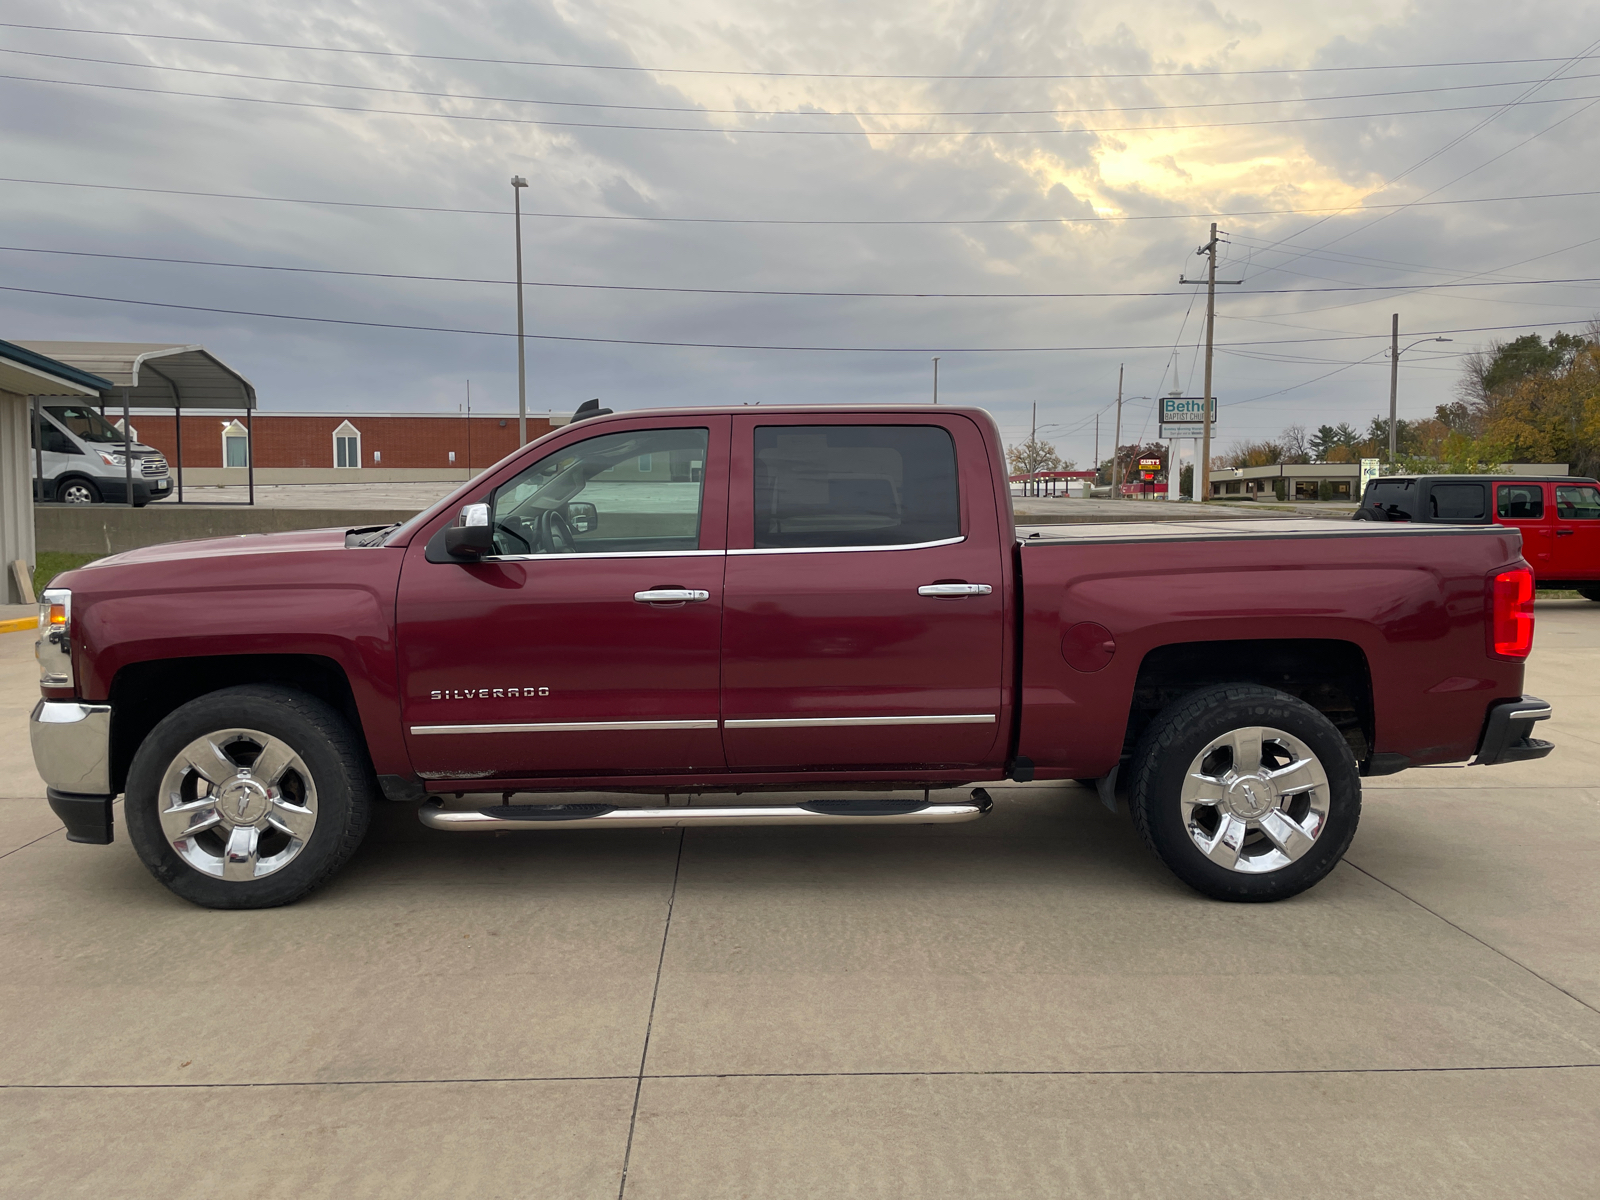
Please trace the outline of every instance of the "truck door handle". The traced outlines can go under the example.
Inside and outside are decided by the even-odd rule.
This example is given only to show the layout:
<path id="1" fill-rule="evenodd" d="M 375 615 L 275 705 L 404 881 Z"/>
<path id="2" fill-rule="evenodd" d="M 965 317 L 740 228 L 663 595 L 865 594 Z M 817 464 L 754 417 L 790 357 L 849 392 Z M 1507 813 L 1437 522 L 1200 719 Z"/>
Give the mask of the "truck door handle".
<path id="1" fill-rule="evenodd" d="M 668 587 L 637 591 L 633 597 L 638 602 L 651 604 L 674 603 L 701 602 L 709 600 L 710 594 L 707 590 Z"/>
<path id="2" fill-rule="evenodd" d="M 1556 531 L 1556 536 L 1560 537 L 1573 536 L 1575 531 L 1570 529 L 1561 529 Z"/>
<path id="3" fill-rule="evenodd" d="M 987 584 L 957 583 L 938 583 L 920 586 L 918 590 L 918 596 L 941 598 L 950 598 L 979 595 L 988 595 L 992 593 L 992 586 Z"/>

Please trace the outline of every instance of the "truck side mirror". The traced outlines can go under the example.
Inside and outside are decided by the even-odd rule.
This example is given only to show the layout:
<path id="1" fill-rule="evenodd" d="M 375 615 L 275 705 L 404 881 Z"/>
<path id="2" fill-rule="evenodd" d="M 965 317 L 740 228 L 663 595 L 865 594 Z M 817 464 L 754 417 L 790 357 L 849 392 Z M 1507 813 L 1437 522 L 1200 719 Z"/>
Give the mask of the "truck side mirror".
<path id="1" fill-rule="evenodd" d="M 453 557 L 468 561 L 475 561 L 493 553 L 495 548 L 489 518 L 489 506 L 483 503 L 463 505 L 454 524 L 445 529 L 445 550 Z"/>
<path id="2" fill-rule="evenodd" d="M 588 502 L 571 502 L 566 505 L 566 516 L 568 524 L 574 534 L 587 534 L 597 529 L 599 524 L 599 515 L 596 505 Z"/>

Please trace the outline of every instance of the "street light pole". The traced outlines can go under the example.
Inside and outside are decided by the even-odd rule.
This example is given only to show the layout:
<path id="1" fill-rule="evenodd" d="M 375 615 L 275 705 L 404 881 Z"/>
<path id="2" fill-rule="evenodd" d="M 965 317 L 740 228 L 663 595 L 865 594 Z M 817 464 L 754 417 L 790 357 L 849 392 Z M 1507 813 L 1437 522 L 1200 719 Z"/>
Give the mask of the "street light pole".
<path id="1" fill-rule="evenodd" d="M 1397 462 L 1397 394 L 1398 366 L 1400 355 L 1406 351 L 1425 342 L 1452 342 L 1451 338 L 1439 337 L 1418 339 L 1402 350 L 1398 344 L 1398 333 L 1399 313 L 1392 314 L 1391 343 L 1391 385 L 1388 446 L 1389 456 L 1389 469 L 1394 472 Z"/>
<path id="2" fill-rule="evenodd" d="M 513 175 L 511 182 L 514 194 L 516 270 L 517 347 L 518 369 L 518 426 L 519 446 L 527 445 L 526 382 L 524 319 L 523 261 L 520 216 L 520 190 L 527 187 L 526 178 Z"/>
<path id="3" fill-rule="evenodd" d="M 933 403 L 938 404 L 938 365 L 940 360 L 940 356 L 932 356 L 933 368 Z"/>

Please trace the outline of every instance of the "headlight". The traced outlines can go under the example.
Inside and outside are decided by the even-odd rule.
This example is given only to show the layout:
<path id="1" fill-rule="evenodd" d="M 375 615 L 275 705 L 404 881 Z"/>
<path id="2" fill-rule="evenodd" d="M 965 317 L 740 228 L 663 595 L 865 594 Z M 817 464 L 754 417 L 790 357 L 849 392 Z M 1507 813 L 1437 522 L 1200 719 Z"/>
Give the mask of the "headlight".
<path id="1" fill-rule="evenodd" d="M 46 588 L 40 600 L 40 631 L 36 646 L 36 655 L 39 665 L 41 686 L 56 687 L 70 687 L 74 685 L 70 640 L 71 618 L 71 589 Z"/>
<path id="2" fill-rule="evenodd" d="M 104 463 L 110 466 L 117 467 L 121 467 L 125 465 L 125 455 L 118 453 L 108 453 L 100 450 L 98 453 Z"/>

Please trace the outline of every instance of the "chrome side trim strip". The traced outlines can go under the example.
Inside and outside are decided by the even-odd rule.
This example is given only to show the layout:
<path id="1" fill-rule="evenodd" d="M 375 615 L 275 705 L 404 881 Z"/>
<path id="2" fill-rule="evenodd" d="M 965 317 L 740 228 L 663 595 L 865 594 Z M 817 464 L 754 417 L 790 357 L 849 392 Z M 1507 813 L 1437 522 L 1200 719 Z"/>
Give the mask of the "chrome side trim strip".
<path id="1" fill-rule="evenodd" d="M 717 729 L 719 723 L 714 719 L 700 720 L 672 720 L 650 721 L 480 724 L 426 725 L 410 727 L 411 735 L 467 734 L 600 731 L 608 732 L 662 730 Z"/>
<path id="2" fill-rule="evenodd" d="M 623 551 L 559 554 L 523 554 L 484 556 L 479 562 L 501 562 L 571 560 L 701 557 L 722 557 L 728 552 L 721 550 L 696 550 Z"/>
<path id="3" fill-rule="evenodd" d="M 842 825 L 955 823 L 973 820 L 985 815 L 990 806 L 987 800 L 946 804 L 934 802 L 911 811 L 862 815 L 822 812 L 800 806 L 686 806 L 639 808 L 616 808 L 596 815 L 563 819 L 524 819 L 495 815 L 492 811 L 447 809 L 436 799 L 424 804 L 418 814 L 423 824 L 436 829 L 461 832 L 504 830 L 560 830 L 586 828 L 658 828 L 742 825 Z"/>
<path id="4" fill-rule="evenodd" d="M 768 719 L 729 719 L 724 721 L 724 726 L 730 729 L 877 726 L 992 724 L 998 720 L 996 714 L 963 714 L 959 715 L 856 717 L 791 718 Z"/>
<path id="5" fill-rule="evenodd" d="M 966 540 L 965 536 L 918 543 L 888 545 L 779 548 L 753 548 L 731 549 L 724 552 L 730 556 L 874 552 L 881 551 L 900 551 L 939 547 L 960 544 Z"/>

